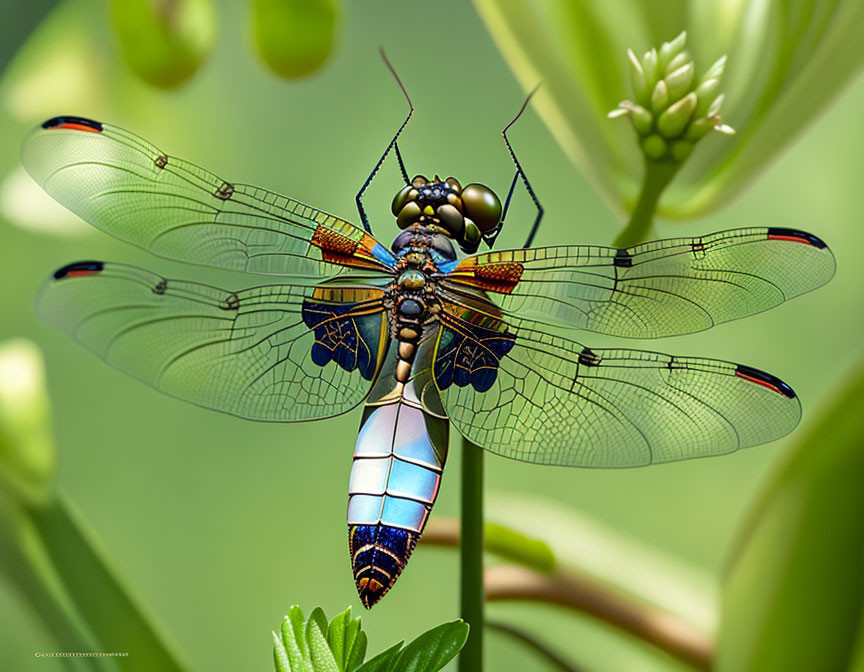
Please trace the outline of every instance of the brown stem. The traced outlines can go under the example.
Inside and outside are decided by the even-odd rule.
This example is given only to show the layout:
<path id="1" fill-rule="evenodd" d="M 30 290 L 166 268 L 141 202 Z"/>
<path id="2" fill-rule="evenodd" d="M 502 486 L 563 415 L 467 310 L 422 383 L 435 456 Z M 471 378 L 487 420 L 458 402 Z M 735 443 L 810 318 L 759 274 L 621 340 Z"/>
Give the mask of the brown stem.
<path id="1" fill-rule="evenodd" d="M 706 634 L 677 615 L 635 600 L 573 570 L 560 568 L 549 574 L 540 573 L 524 567 L 506 565 L 486 567 L 484 577 L 486 601 L 524 601 L 548 603 L 586 613 L 615 626 L 653 645 L 669 654 L 702 670 L 709 670 L 714 653 L 712 641 Z M 459 547 L 459 525 L 457 520 L 439 517 L 431 519 L 422 538 L 422 543 L 448 547 Z"/>
<path id="2" fill-rule="evenodd" d="M 702 670 L 710 670 L 713 653 L 712 641 L 693 625 L 666 611 L 637 602 L 571 570 L 559 569 L 551 575 L 544 575 L 518 566 L 493 566 L 486 569 L 484 580 L 487 601 L 524 601 L 549 603 L 589 614 L 615 626 Z"/>
<path id="3" fill-rule="evenodd" d="M 430 518 L 425 528 L 421 540 L 422 543 L 431 545 L 458 548 L 460 543 L 460 524 L 458 518 L 438 516 Z"/>

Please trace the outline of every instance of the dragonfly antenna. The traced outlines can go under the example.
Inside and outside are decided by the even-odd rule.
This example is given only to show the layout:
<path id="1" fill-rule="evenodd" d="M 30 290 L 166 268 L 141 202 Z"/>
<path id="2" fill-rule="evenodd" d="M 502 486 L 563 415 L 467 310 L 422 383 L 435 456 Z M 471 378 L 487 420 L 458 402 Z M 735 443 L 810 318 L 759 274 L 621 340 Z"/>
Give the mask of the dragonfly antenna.
<path id="1" fill-rule="evenodd" d="M 387 57 L 385 52 L 383 46 L 379 46 L 379 52 L 382 59 L 399 86 L 409 105 L 410 111 L 414 112 L 414 106 L 406 89 L 390 61 Z"/>
<path id="2" fill-rule="evenodd" d="M 371 228 L 362 201 L 362 197 L 376 175 L 391 149 L 395 149 L 396 156 L 403 179 L 406 185 L 411 185 L 397 144 L 398 138 L 414 114 L 414 106 L 401 80 L 386 55 L 382 46 L 379 46 L 379 52 L 386 66 L 397 82 L 409 106 L 408 114 L 398 129 L 379 160 L 376 164 L 355 198 L 362 224 L 367 232 L 371 234 Z"/>
<path id="3" fill-rule="evenodd" d="M 515 153 L 507 136 L 508 131 L 522 115 L 531 99 L 542 84 L 538 83 L 526 97 L 516 116 L 502 129 L 502 136 L 512 160 L 516 168 L 516 173 L 507 196 L 501 220 L 500 227 L 503 227 L 517 178 L 520 177 L 537 209 L 537 215 L 527 238 L 524 248 L 530 247 L 539 227 L 544 211 Z"/>

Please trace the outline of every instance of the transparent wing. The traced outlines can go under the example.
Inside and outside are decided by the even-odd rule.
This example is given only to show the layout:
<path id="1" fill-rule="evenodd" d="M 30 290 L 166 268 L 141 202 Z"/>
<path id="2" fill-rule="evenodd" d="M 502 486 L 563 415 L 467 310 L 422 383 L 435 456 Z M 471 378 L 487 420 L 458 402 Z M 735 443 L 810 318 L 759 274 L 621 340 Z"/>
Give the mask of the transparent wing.
<path id="1" fill-rule="evenodd" d="M 380 365 L 388 340 L 380 289 L 327 283 L 316 286 L 268 285 L 232 292 L 197 283 L 165 279 L 151 272 L 127 265 L 82 261 L 59 270 L 39 294 L 38 311 L 45 320 L 69 333 L 73 338 L 113 366 L 174 397 L 248 419 L 285 422 L 318 419 L 345 413 L 363 401 Z"/>
<path id="2" fill-rule="evenodd" d="M 625 249 L 584 246 L 564 246 L 492 252 L 465 258 L 448 275 L 444 284 L 451 293 L 464 295 L 465 287 L 480 288 L 490 293 L 490 298 L 507 314 L 545 324 L 589 330 L 622 337 L 651 338 L 698 332 L 720 323 L 761 312 L 830 281 L 835 269 L 834 257 L 823 241 L 806 232 L 776 228 L 754 228 L 728 231 L 697 238 L 682 238 L 656 241 Z"/>
<path id="3" fill-rule="evenodd" d="M 587 467 L 632 467 L 721 454 L 780 438 L 794 429 L 800 418 L 800 404 L 791 388 L 774 376 L 752 368 L 722 361 L 623 349 L 589 349 L 578 343 L 534 330 L 524 323 L 495 325 L 487 315 L 468 321 L 472 311 L 462 308 L 458 317 L 452 309 L 445 310 L 436 355 L 435 376 L 446 411 L 458 431 L 479 446 L 505 457 L 542 464 Z"/>
<path id="4" fill-rule="evenodd" d="M 35 180 L 59 202 L 95 226 L 124 241 L 130 242 L 165 258 L 239 271 L 321 278 L 335 275 L 346 266 L 387 272 L 395 262 L 391 253 L 371 236 L 346 221 L 292 199 L 254 186 L 230 183 L 199 167 L 167 154 L 141 138 L 115 126 L 77 117 L 56 117 L 36 128 L 25 138 L 22 148 L 22 163 Z"/>

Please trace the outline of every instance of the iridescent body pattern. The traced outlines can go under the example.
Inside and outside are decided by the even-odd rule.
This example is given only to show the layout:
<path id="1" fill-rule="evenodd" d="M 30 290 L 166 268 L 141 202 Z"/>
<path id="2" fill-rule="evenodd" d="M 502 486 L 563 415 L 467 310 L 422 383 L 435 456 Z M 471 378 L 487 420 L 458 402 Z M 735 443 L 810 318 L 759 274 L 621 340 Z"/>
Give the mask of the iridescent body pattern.
<path id="1" fill-rule="evenodd" d="M 834 257 L 824 241 L 809 233 L 779 226 L 744 228 L 705 235 L 654 241 L 624 249 L 580 244 L 478 252 L 480 242 L 493 245 L 505 219 L 499 199 L 487 186 L 416 176 L 397 193 L 391 208 L 401 232 L 389 249 L 363 228 L 285 195 L 227 180 L 166 152 L 122 128 L 70 115 L 51 119 L 29 133 L 21 150 L 24 167 L 49 194 L 94 226 L 165 259 L 282 278 L 243 289 L 223 289 L 113 262 L 87 261 L 65 265 L 50 276 L 39 296 L 38 313 L 113 366 L 173 397 L 249 420 L 296 423 L 333 417 L 364 406 L 348 490 L 349 554 L 360 598 L 370 608 L 393 586 L 422 534 L 439 490 L 446 461 L 450 426 L 476 445 L 501 456 L 545 465 L 624 468 L 723 454 L 776 439 L 792 431 L 801 417 L 801 404 L 792 388 L 774 375 L 744 364 L 625 348 L 590 348 L 570 337 L 575 331 L 647 339 L 692 333 L 769 309 L 826 283 L 835 271 Z"/>

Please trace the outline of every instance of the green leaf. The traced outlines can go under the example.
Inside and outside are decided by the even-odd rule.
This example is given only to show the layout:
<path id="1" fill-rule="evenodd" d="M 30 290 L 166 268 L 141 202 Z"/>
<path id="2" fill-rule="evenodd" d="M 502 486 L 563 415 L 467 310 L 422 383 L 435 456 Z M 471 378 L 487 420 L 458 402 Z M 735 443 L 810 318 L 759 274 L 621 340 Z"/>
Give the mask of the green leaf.
<path id="1" fill-rule="evenodd" d="M 171 89 L 179 86 L 192 77 L 212 49 L 215 36 L 215 18 L 210 0 L 165 0 L 158 2 L 151 0 L 111 0 L 111 18 L 125 58 L 131 69 L 144 81 L 154 86 Z"/>
<path id="2" fill-rule="evenodd" d="M 301 608 L 295 605 L 290 608 L 288 613 L 284 618 L 281 625 L 281 635 L 290 663 L 292 672 L 314 672 L 311 667 L 311 659 L 309 655 L 305 637 L 305 618 Z"/>
<path id="3" fill-rule="evenodd" d="M 272 634 L 274 641 L 274 664 L 276 672 L 291 672 L 291 666 L 285 646 L 280 636 L 273 632 Z"/>
<path id="4" fill-rule="evenodd" d="M 350 607 L 329 621 L 321 608 L 314 608 L 307 619 L 299 606 L 295 605 L 290 608 L 282 623 L 281 636 L 274 645 L 274 659 L 277 672 L 284 672 L 283 668 L 291 672 L 354 672 L 363 662 L 366 653 L 367 639 L 361 628 L 360 618 L 352 619 Z"/>
<path id="5" fill-rule="evenodd" d="M 350 607 L 330 620 L 327 630 L 327 642 L 339 667 L 341 672 L 345 672 L 347 655 L 350 651 L 353 642 L 346 642 L 348 625 L 350 621 L 351 610 Z"/>
<path id="6" fill-rule="evenodd" d="M 53 566 L 49 556 L 29 516 L 19 502 L 0 493 L 0 575 L 5 583 L 15 589 L 42 623 L 60 649 L 70 651 L 98 651 L 99 644 L 88 630 Z M 87 670 L 99 669 L 93 659 Z"/>
<path id="7" fill-rule="evenodd" d="M 345 665 L 345 672 L 354 672 L 364 661 L 367 649 L 367 636 L 365 632 L 360 631 L 356 637 Z M 359 616 L 355 621 L 359 624 Z"/>
<path id="8" fill-rule="evenodd" d="M 400 653 L 394 667 L 401 672 L 436 672 L 441 669 L 458 654 L 468 639 L 469 625 L 460 620 L 440 625 L 422 634 L 407 645 Z"/>
<path id="9" fill-rule="evenodd" d="M 320 626 L 322 616 L 325 629 L 327 625 L 326 617 L 323 617 L 323 612 L 317 607 L 312 613 L 307 623 L 306 636 L 309 648 L 312 668 L 316 672 L 340 672 L 340 668 L 336 661 L 324 635 Z"/>
<path id="10" fill-rule="evenodd" d="M 107 553 L 85 521 L 61 492 L 46 505 L 29 509 L 28 514 L 45 556 L 78 612 L 104 650 L 122 650 L 136 653 L 122 660 L 122 668 L 129 672 L 178 672 L 192 669 L 179 655 L 169 637 L 151 616 L 111 566 Z"/>
<path id="11" fill-rule="evenodd" d="M 765 489 L 743 532 L 725 579 L 716 671 L 721 672 L 768 672 L 794 670 L 848 670 L 861 643 L 859 630 L 864 602 L 864 486 L 864 423 L 864 363 L 841 393 L 799 444 Z"/>
<path id="12" fill-rule="evenodd" d="M 56 461 L 51 426 L 49 401 L 45 387 L 44 368 L 40 350 L 30 342 L 22 339 L 4 342 L 0 347 L 0 485 L 28 504 L 45 503 L 52 493 Z"/>
<path id="13" fill-rule="evenodd" d="M 318 626 L 319 631 L 323 634 L 327 633 L 328 629 L 328 621 L 324 612 L 320 607 L 316 607 L 312 611 L 309 616 L 306 623 L 306 628 L 307 640 L 308 638 L 309 629 L 313 623 Z"/>
<path id="14" fill-rule="evenodd" d="M 359 617 L 355 619 L 351 619 L 351 608 L 349 607 L 330 621 L 327 631 L 327 641 L 341 672 L 352 672 L 358 665 L 362 663 L 365 656 L 366 642 L 365 634 L 361 630 L 361 622 Z"/>
<path id="15" fill-rule="evenodd" d="M 355 672 L 392 672 L 395 668 L 393 666 L 398 658 L 404 642 L 399 642 L 388 649 L 380 653 L 359 667 Z"/>
<path id="16" fill-rule="evenodd" d="M 331 53 L 339 14 L 339 6 L 336 0 L 252 0 L 252 24 L 255 41 L 262 57 L 273 72 L 282 77 L 293 79 L 308 76 L 321 68 Z"/>

